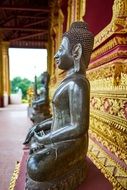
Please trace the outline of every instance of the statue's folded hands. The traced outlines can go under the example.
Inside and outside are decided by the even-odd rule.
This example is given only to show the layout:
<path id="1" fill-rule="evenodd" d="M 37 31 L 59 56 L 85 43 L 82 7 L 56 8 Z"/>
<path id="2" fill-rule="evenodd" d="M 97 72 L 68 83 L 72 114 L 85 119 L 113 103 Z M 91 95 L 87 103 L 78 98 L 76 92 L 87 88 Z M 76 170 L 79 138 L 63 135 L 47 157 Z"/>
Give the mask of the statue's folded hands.
<path id="1" fill-rule="evenodd" d="M 33 136 L 34 136 L 34 132 L 45 131 L 43 132 L 48 131 L 51 129 L 52 118 L 48 118 L 50 119 L 45 120 L 38 124 L 37 124 L 30 128 L 30 129 L 23 144 L 25 145 L 26 144 L 30 143 Z"/>

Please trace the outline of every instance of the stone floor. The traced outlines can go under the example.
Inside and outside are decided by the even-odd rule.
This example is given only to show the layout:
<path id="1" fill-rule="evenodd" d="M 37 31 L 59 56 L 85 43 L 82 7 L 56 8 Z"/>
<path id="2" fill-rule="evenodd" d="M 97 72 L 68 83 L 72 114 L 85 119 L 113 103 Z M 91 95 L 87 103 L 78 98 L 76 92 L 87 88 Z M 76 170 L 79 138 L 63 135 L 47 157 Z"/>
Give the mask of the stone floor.
<path id="1" fill-rule="evenodd" d="M 0 108 L 0 190 L 8 190 L 9 188 L 10 179 L 12 175 L 13 171 L 15 167 L 16 162 L 21 160 L 22 154 L 23 154 L 22 149 L 23 146 L 22 143 L 24 140 L 24 139 L 29 127 L 31 126 L 31 123 L 27 115 L 27 105 L 25 104 L 18 104 L 16 105 L 9 105 L 8 107 L 4 108 Z"/>

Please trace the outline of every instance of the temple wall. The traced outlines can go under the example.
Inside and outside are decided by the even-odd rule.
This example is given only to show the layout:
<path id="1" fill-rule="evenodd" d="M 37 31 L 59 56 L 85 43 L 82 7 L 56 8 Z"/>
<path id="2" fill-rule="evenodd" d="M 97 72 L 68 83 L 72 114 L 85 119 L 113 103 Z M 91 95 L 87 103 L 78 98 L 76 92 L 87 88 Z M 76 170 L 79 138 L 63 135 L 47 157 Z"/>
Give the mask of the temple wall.
<path id="1" fill-rule="evenodd" d="M 104 174 L 110 181 L 113 185 L 114 189 L 127 189 L 127 172 L 127 125 L 127 0 L 111 0 L 109 4 L 112 5 L 113 3 L 112 11 L 105 22 L 105 23 L 102 23 L 102 28 L 106 23 L 110 23 L 106 27 L 101 30 L 95 37 L 94 47 L 91 59 L 87 73 L 87 76 L 90 82 L 91 87 L 90 128 L 89 132 L 90 136 L 90 140 L 89 151 L 88 155 L 95 164 Z M 50 98 L 52 98 L 54 91 L 59 83 L 63 78 L 66 74 L 63 72 L 58 70 L 55 66 L 53 56 L 57 50 L 65 27 L 67 30 L 73 21 L 85 19 L 85 15 L 88 22 L 89 18 L 86 12 L 91 10 L 87 8 L 87 0 L 78 0 L 74 1 L 72 0 L 68 0 L 67 15 L 63 14 L 62 19 L 58 19 L 52 13 L 52 21 L 51 31 L 55 31 L 55 35 L 51 34 L 53 49 L 50 64 L 50 72 L 51 76 L 50 89 Z M 59 2 L 59 9 L 55 11 L 63 13 L 61 1 L 57 1 Z M 101 28 L 96 28 L 95 35 Z M 64 27 L 60 29 L 60 27 L 64 22 Z M 98 12 L 101 7 L 96 5 L 96 9 L 98 6 Z M 64 19 L 68 19 L 65 23 Z M 59 21 L 59 25 L 57 24 Z"/>
<path id="2" fill-rule="evenodd" d="M 90 157 L 97 166 L 102 170 L 105 175 L 112 183 L 116 189 L 127 189 L 126 179 L 127 181 L 127 176 L 126 171 L 127 167 L 127 23 L 127 0 L 115 0 L 113 7 L 113 16 L 111 21 L 95 38 L 94 48 L 90 63 L 89 68 L 87 72 L 87 77 L 89 78 L 91 86 L 91 102 L 90 125 L 90 136 L 91 140 L 99 146 L 94 148 L 92 144 L 89 154 Z M 107 154 L 103 153 L 104 149 Z M 99 150 L 101 146 L 102 151 Z"/>

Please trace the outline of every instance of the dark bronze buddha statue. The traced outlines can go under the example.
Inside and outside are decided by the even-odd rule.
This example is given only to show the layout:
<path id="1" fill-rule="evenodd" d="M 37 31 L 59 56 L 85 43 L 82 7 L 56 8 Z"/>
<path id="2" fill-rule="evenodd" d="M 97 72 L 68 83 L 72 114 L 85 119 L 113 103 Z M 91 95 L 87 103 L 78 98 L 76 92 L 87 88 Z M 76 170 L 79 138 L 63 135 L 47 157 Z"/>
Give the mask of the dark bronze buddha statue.
<path id="1" fill-rule="evenodd" d="M 35 124 L 40 122 L 44 120 L 45 119 L 49 118 L 51 115 L 49 109 L 50 105 L 49 107 L 49 99 L 48 90 L 49 80 L 50 78 L 48 72 L 43 72 L 41 75 L 41 88 L 40 92 L 37 97 L 36 96 L 32 103 L 32 109 L 33 107 L 32 113 L 30 117 L 30 118 L 33 122 Z"/>
<path id="2" fill-rule="evenodd" d="M 89 111 L 90 91 L 90 87 L 89 82 L 85 76 L 85 71 L 88 66 L 93 45 L 93 37 L 92 33 L 88 29 L 86 22 L 73 22 L 68 32 L 64 33 L 63 37 L 62 42 L 58 51 L 55 56 L 56 62 L 59 68 L 67 72 L 66 78 L 62 80 L 60 84 L 56 90 L 52 100 L 53 110 L 53 117 L 38 124 L 33 127 L 27 136 L 27 142 L 31 142 L 30 149 L 30 155 L 27 164 L 28 179 L 26 185 L 26 189 L 31 190 L 31 189 L 46 190 L 56 189 L 61 190 L 75 190 L 79 184 L 83 181 L 86 175 L 86 166 L 85 157 L 87 152 L 88 146 Z"/>

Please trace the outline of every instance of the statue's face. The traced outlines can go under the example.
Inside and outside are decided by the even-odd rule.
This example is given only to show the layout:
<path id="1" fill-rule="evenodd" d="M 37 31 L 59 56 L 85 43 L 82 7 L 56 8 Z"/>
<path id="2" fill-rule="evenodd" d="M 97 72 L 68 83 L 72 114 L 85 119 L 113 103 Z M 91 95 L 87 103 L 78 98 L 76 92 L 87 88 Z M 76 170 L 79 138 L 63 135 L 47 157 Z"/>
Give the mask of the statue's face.
<path id="1" fill-rule="evenodd" d="M 70 52 L 69 47 L 69 41 L 67 37 L 64 37 L 62 40 L 61 44 L 58 51 L 54 57 L 56 60 L 56 64 L 57 64 L 59 69 L 66 70 L 70 70 L 68 69 L 72 68 L 74 63 L 73 62 L 73 58 Z"/>

